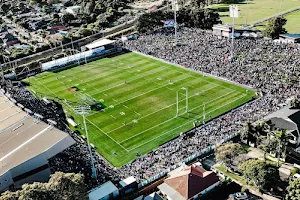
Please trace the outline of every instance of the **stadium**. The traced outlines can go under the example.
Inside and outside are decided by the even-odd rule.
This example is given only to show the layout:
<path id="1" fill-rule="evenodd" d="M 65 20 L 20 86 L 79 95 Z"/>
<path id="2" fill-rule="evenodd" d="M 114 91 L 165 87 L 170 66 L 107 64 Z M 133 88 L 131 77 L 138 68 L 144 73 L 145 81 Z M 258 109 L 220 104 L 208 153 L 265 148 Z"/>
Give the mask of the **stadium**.
<path id="1" fill-rule="evenodd" d="M 197 126 L 204 124 L 208 121 L 241 105 L 253 99 L 255 91 L 237 84 L 219 79 L 206 74 L 197 73 L 180 66 L 136 52 L 131 52 L 116 45 L 115 41 L 101 40 L 85 46 L 89 50 L 41 64 L 41 73 L 23 80 L 23 82 L 27 87 L 37 98 L 46 100 L 51 99 L 62 105 L 70 127 L 84 138 L 88 137 L 92 147 L 114 166 L 119 167 L 155 149 L 165 143 Z M 78 107 L 89 107 L 84 118 L 78 112 Z M 86 120 L 88 135 L 85 134 L 84 119 Z"/>

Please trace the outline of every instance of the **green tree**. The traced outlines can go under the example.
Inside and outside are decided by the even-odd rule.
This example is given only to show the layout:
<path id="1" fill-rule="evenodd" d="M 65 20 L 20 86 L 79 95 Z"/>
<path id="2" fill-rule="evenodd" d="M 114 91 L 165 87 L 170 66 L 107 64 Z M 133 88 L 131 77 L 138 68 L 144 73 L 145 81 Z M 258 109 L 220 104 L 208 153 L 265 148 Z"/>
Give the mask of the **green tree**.
<path id="1" fill-rule="evenodd" d="M 278 169 L 273 166 L 267 164 L 263 161 L 261 160 L 251 159 L 244 162 L 239 165 L 238 169 L 246 180 L 248 184 L 255 185 L 261 189 L 267 189 L 274 186 L 275 184 L 279 179 L 279 174 Z"/>
<path id="2" fill-rule="evenodd" d="M 85 11 L 88 15 L 92 14 L 94 10 L 96 5 L 95 0 L 90 0 L 90 1 L 86 3 L 85 10 Z"/>
<path id="3" fill-rule="evenodd" d="M 239 154 L 244 153 L 244 151 L 241 145 L 237 143 L 225 143 L 219 146 L 215 149 L 215 155 L 217 162 L 221 162 L 220 163 L 225 165 L 228 168 L 232 166 L 233 161 Z"/>
<path id="4" fill-rule="evenodd" d="M 286 24 L 287 20 L 285 18 L 281 16 L 282 17 L 273 18 L 268 21 L 266 28 L 262 31 L 263 36 L 268 37 L 274 39 L 278 38 L 280 34 L 283 34 L 288 32 L 282 27 Z"/>
<path id="5" fill-rule="evenodd" d="M 141 32 L 145 32 L 152 31 L 155 27 L 164 25 L 163 24 L 163 21 L 165 17 L 164 18 L 164 14 L 162 11 L 159 11 L 155 12 L 145 13 L 139 17 L 137 22 L 136 27 L 137 31 Z"/>
<path id="6" fill-rule="evenodd" d="M 286 148 L 288 144 L 288 135 L 286 130 L 279 130 L 281 131 L 277 131 L 274 133 L 275 139 L 276 140 L 278 144 L 277 147 L 277 155 L 278 161 L 277 159 L 277 164 L 279 167 L 279 160 L 280 158 L 285 156 Z"/>
<path id="7" fill-rule="evenodd" d="M 299 200 L 300 198 L 300 178 L 296 178 L 298 179 L 290 180 L 289 182 L 289 186 L 287 188 L 287 193 L 285 197 L 285 200 Z"/>
<path id="8" fill-rule="evenodd" d="M 52 175 L 48 183 L 39 183 L 25 184 L 22 186 L 22 190 L 17 191 L 13 192 L 8 191 L 4 193 L 0 197 L 1 200 L 48 200 L 52 199 L 71 200 L 87 200 L 87 195 L 86 197 L 87 190 L 84 183 L 84 178 L 82 174 L 56 172 L 56 173 Z"/>
<path id="9" fill-rule="evenodd" d="M 68 24 L 72 19 L 73 21 L 74 17 L 72 14 L 68 13 L 64 13 L 61 18 L 61 20 L 63 24 Z"/>
<path id="10" fill-rule="evenodd" d="M 30 0 L 29 5 L 31 6 L 35 6 L 37 4 L 37 0 Z"/>
<path id="11" fill-rule="evenodd" d="M 80 28 L 78 31 L 78 33 L 79 35 L 84 37 L 88 36 L 92 34 L 92 30 L 88 28 Z"/>
<path id="12" fill-rule="evenodd" d="M 204 0 L 191 0 L 190 3 L 191 8 L 198 9 L 198 8 L 202 8 L 206 6 L 206 2 L 208 1 Z"/>
<path id="13" fill-rule="evenodd" d="M 52 175 L 47 185 L 47 186 L 53 190 L 56 196 L 55 200 L 56 199 L 73 200 L 82 200 L 87 199 L 86 196 L 87 189 L 84 183 L 84 177 L 82 174 L 66 173 L 60 172 L 56 172 L 56 173 Z"/>
<path id="14" fill-rule="evenodd" d="M 251 143 L 250 142 L 254 143 L 255 142 L 256 144 L 256 136 L 257 138 L 255 126 L 253 125 L 254 124 L 248 121 L 246 124 L 245 122 L 244 129 L 241 134 L 241 139 L 247 141 L 247 144 Z"/>

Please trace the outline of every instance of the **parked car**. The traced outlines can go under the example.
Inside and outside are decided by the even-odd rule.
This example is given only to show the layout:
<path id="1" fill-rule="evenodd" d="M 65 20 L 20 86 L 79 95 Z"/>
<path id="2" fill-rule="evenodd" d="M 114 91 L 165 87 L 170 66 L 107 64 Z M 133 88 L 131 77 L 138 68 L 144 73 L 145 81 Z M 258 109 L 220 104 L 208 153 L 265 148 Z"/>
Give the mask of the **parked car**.
<path id="1" fill-rule="evenodd" d="M 230 193 L 229 198 L 237 200 L 248 200 L 248 196 L 247 193 L 243 192 L 239 192 L 237 193 L 231 194 Z"/>

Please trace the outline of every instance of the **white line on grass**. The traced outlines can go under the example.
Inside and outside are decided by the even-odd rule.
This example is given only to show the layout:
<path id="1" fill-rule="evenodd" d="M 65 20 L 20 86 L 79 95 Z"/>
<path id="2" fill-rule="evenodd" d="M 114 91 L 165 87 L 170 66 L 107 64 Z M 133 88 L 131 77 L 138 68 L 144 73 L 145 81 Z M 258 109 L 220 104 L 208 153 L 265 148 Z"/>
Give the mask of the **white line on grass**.
<path id="1" fill-rule="evenodd" d="M 99 130 L 108 137 L 121 147 L 126 151 L 129 152 L 127 149 L 114 139 L 106 133 L 96 125 L 88 119 L 85 119 L 88 121 Z"/>
<path id="2" fill-rule="evenodd" d="M 152 126 L 152 127 L 141 132 L 126 139 L 120 142 L 121 143 L 122 143 L 138 136 L 156 127 L 166 123 L 178 117 L 176 117 L 176 116 L 174 117 L 169 119 L 161 123 L 157 124 L 154 126 Z M 219 96 L 219 97 L 205 103 L 207 103 L 207 104 L 211 102 L 215 102 L 214 101 L 230 94 L 234 92 L 235 91 L 231 91 L 231 92 L 225 94 L 221 96 Z M 178 110 L 184 109 L 185 108 L 182 108 Z M 194 110 L 195 109 L 191 109 L 190 111 Z M 202 104 L 201 106 L 203 106 Z"/>
<path id="3" fill-rule="evenodd" d="M 195 119 L 191 120 L 177 127 L 162 134 L 154 138 L 153 138 L 150 140 L 135 147 L 127 151 L 129 151 L 129 152 L 142 146 L 162 136 L 167 134 L 168 133 L 181 127 L 187 124 L 193 122 L 191 121 L 195 121 L 193 120 Z M 227 103 L 226 104 L 216 108 L 208 112 L 207 113 L 207 114 L 219 109 L 223 108 L 223 107 L 236 101 L 246 96 L 246 94 L 244 94 L 244 95 L 234 100 Z"/>
<path id="4" fill-rule="evenodd" d="M 135 113 L 141 116 L 141 114 L 135 111 L 134 110 Z"/>
<path id="5" fill-rule="evenodd" d="M 98 92 L 90 94 L 92 95 L 96 95 L 100 93 L 102 93 L 106 91 L 110 90 L 123 85 L 125 85 L 127 84 L 123 82 L 123 83 L 116 85 L 107 89 L 101 90 L 103 91 L 97 90 Z M 160 72 L 165 70 L 166 69 L 161 69 L 163 70 L 156 71 L 149 74 L 147 74 L 144 76 L 140 76 L 137 78 L 130 80 L 130 82 L 140 79 L 144 78 L 145 77 L 153 74 L 156 73 Z"/>
<path id="6" fill-rule="evenodd" d="M 149 91 L 142 93 L 131 98 L 127 99 L 126 100 L 116 104 L 113 106 L 115 107 L 119 105 L 124 104 L 124 103 L 136 98 L 152 92 L 156 90 L 160 89 L 167 86 L 168 85 L 163 85 L 163 86 L 155 88 Z M 179 82 L 183 80 L 187 78 L 186 77 L 184 78 L 179 80 L 174 83 Z M 217 87 L 217 84 L 212 83 L 212 85 L 216 85 L 214 86 Z M 103 110 L 107 110 L 109 108 L 106 108 Z M 211 87 L 213 88 L 215 87 Z M 209 89 L 211 89 L 210 87 Z"/>
<path id="7" fill-rule="evenodd" d="M 174 103 L 169 105 L 165 107 L 153 112 L 142 117 L 137 119 L 138 120 L 142 119 L 158 112 L 160 112 L 160 111 L 170 107 L 176 104 L 176 102 Z M 205 90 L 198 94 L 201 94 L 206 92 L 216 87 L 218 87 L 218 85 L 214 85 L 214 86 Z M 113 132 L 114 131 L 123 127 L 124 126 L 120 126 L 120 127 L 114 129 L 108 132 L 109 133 Z M 178 102 L 186 101 L 186 99 L 183 99 Z M 197 96 L 197 95 L 193 95 L 188 98 L 191 98 L 195 96 Z M 128 123 L 127 125 L 128 125 L 132 123 Z"/>
<path id="8" fill-rule="evenodd" d="M 101 129 L 96 125 L 88 119 L 86 117 L 87 122 L 88 121 L 99 130 L 104 134 L 111 139 L 117 144 L 121 147 L 126 151 L 128 152 L 128 150 L 123 146 L 107 134 Z M 45 87 L 56 96 L 57 96 L 52 90 L 45 86 L 43 87 Z M 70 107 L 67 103 L 66 105 Z"/>
<path id="9" fill-rule="evenodd" d="M 112 115 L 109 116 L 113 117 L 111 118 L 118 119 Z"/>

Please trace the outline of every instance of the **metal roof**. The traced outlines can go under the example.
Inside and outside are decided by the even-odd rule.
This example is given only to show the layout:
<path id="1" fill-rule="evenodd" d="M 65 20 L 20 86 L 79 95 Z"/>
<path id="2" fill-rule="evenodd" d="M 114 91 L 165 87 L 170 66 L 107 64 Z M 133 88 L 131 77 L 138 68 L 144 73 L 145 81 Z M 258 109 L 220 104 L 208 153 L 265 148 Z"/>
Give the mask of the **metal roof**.
<path id="1" fill-rule="evenodd" d="M 114 40 L 104 39 L 100 39 L 102 40 L 95 41 L 89 44 L 85 45 L 86 48 L 91 49 L 97 48 L 100 47 L 107 45 L 112 44 L 116 41 Z"/>
<path id="2" fill-rule="evenodd" d="M 98 200 L 103 198 L 104 197 L 108 196 L 113 193 L 119 190 L 118 189 L 111 181 L 109 181 L 105 183 L 96 188 L 89 193 L 89 200 Z"/>
<path id="3" fill-rule="evenodd" d="M 295 39 L 300 39 L 300 34 L 282 34 L 279 36 L 283 37 Z"/>
<path id="4" fill-rule="evenodd" d="M 48 159 L 75 143 L 75 141 L 66 133 L 50 126 L 45 123 L 35 119 L 28 115 L 16 106 L 11 104 L 6 97 L 0 95 L 0 176 L 10 170 L 22 164 L 39 155 L 44 153 L 45 158 Z"/>

